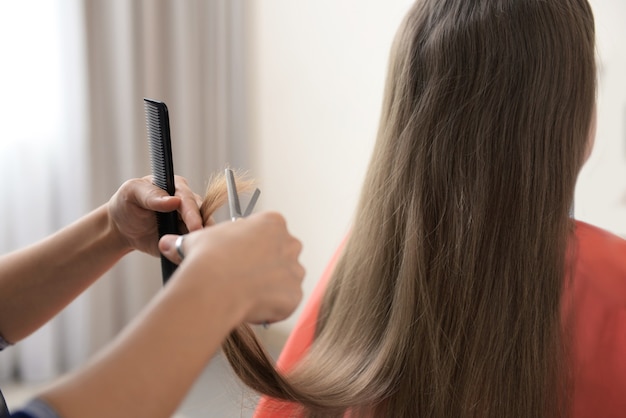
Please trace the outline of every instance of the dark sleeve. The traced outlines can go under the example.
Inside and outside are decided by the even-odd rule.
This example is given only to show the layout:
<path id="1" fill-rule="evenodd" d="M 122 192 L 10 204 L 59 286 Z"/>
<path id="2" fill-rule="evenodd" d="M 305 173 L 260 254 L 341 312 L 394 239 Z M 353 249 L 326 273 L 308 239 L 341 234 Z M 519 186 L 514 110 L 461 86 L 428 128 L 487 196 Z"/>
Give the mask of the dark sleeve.
<path id="1" fill-rule="evenodd" d="M 7 347 L 11 346 L 12 344 L 9 342 L 0 334 L 0 351 Z"/>
<path id="2" fill-rule="evenodd" d="M 51 406 L 41 399 L 35 398 L 26 404 L 24 407 L 10 415 L 11 418 L 62 418 Z"/>

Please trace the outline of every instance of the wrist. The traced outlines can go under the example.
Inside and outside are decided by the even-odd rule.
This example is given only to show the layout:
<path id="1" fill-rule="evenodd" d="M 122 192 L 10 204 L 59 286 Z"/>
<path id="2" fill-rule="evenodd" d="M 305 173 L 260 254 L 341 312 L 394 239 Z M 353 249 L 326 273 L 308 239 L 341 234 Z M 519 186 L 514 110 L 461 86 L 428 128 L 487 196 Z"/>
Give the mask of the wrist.
<path id="1" fill-rule="evenodd" d="M 122 256 L 131 252 L 133 248 L 130 242 L 125 237 L 119 229 L 116 223 L 114 222 L 110 212 L 109 203 L 106 203 L 95 211 L 101 211 L 106 220 L 103 224 L 103 234 L 104 240 L 110 248 L 117 252 Z"/>

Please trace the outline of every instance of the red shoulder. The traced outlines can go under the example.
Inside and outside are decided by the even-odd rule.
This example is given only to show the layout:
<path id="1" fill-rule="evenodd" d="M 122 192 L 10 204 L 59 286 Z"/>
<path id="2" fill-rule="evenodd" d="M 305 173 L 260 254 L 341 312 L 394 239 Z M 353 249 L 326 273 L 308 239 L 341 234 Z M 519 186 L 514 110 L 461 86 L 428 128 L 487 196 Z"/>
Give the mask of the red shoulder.
<path id="1" fill-rule="evenodd" d="M 576 276 L 575 280 L 588 289 L 598 292 L 609 305 L 618 304 L 620 308 L 626 308 L 626 240 L 612 233 L 592 225 L 577 220 L 575 233 L 576 239 L 575 255 L 576 259 Z"/>

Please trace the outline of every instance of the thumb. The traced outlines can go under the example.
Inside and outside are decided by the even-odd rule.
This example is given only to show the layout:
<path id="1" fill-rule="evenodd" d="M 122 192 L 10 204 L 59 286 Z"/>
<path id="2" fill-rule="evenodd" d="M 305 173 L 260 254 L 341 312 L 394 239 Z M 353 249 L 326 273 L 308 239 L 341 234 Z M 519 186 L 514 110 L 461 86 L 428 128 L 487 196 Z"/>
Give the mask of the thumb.
<path id="1" fill-rule="evenodd" d="M 181 201 L 180 197 L 176 196 L 162 195 L 152 196 L 146 199 L 145 204 L 146 208 L 158 212 L 171 212 L 177 209 L 180 205 Z"/>
<path id="2" fill-rule="evenodd" d="M 182 236 L 178 235 L 169 234 L 165 235 L 160 239 L 158 244 L 159 250 L 166 258 L 175 263 L 179 265 L 182 261 L 182 257 L 180 255 L 176 246 L 177 240 Z M 184 246 L 180 245 L 181 249 L 184 255 Z M 178 244 L 184 244 L 183 242 Z"/>

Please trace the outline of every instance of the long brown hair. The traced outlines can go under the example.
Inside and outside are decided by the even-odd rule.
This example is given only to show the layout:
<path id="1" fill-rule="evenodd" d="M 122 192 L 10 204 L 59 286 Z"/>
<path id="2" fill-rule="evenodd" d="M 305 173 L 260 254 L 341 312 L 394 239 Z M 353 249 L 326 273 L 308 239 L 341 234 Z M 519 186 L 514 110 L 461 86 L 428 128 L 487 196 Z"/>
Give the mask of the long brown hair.
<path id="1" fill-rule="evenodd" d="M 326 292 L 318 319 L 315 340 L 305 358 L 285 376 L 278 373 L 249 328 L 238 328 L 223 347 L 236 372 L 249 386 L 265 394 L 300 404 L 305 416 L 341 416 L 348 410 L 352 416 L 401 417 L 516 417 L 565 416 L 568 411 L 568 340 L 560 313 L 563 283 L 567 275 L 566 252 L 572 225 L 568 215 L 579 169 L 583 163 L 595 98 L 594 22 L 587 0 L 417 0 L 402 24 L 393 45 L 378 136 L 351 233 Z"/>

